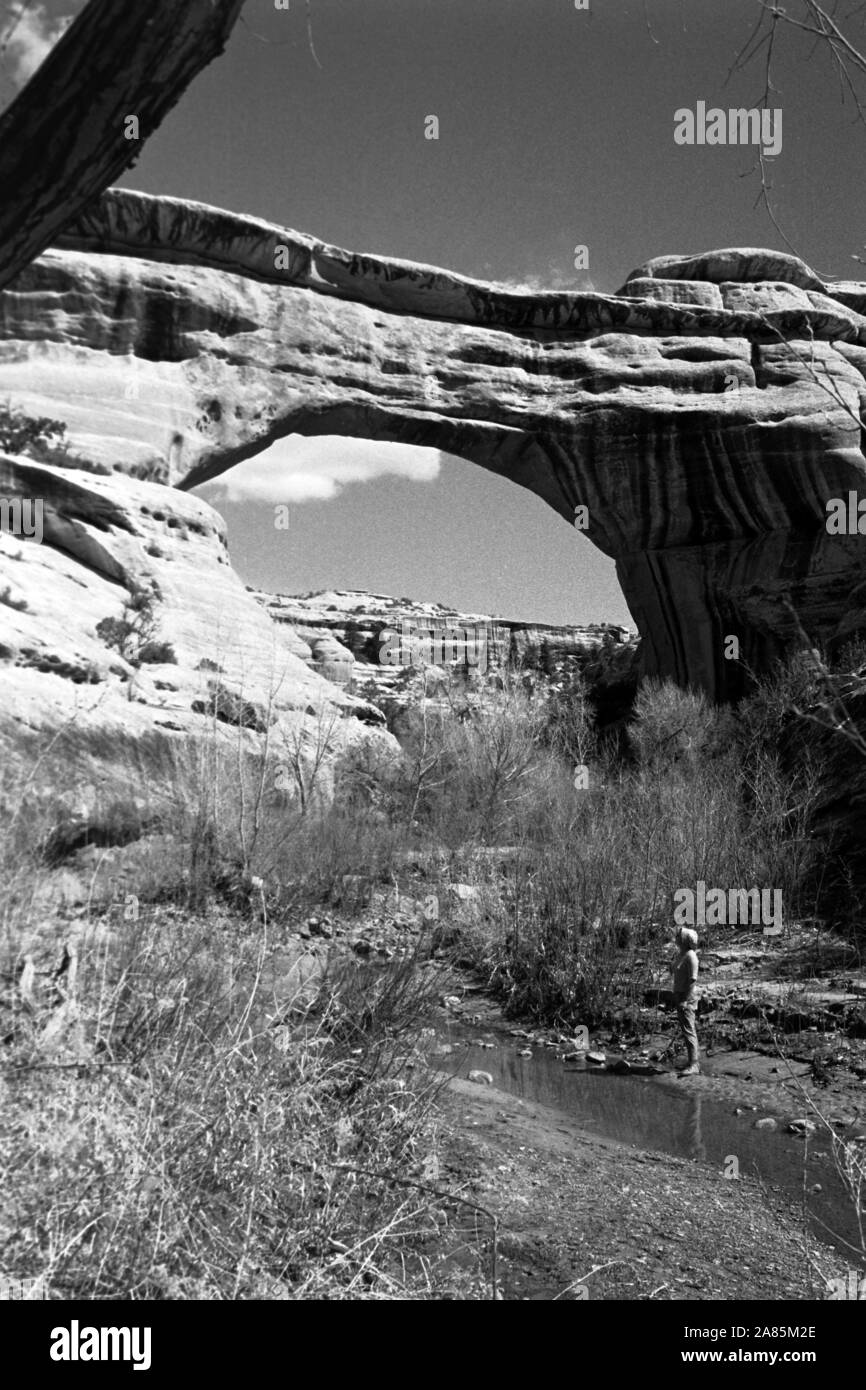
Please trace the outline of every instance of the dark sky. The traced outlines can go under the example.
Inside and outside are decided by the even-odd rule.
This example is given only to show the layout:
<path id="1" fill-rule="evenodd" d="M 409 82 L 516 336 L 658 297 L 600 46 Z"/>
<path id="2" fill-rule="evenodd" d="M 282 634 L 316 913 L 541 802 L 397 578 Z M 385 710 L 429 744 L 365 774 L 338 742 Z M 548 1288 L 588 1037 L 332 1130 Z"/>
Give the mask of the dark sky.
<path id="1" fill-rule="evenodd" d="M 757 105 L 764 89 L 763 52 L 744 74 L 724 79 L 760 13 L 755 0 L 593 0 L 588 14 L 569 0 L 309 0 L 276 11 L 273 0 L 249 0 L 225 54 L 199 76 L 122 184 L 257 214 L 346 247 L 438 264 L 474 276 L 556 287 L 616 289 L 631 269 L 649 256 L 735 245 L 786 248 L 757 199 L 754 148 L 674 144 L 674 111 L 702 100 L 723 106 Z M 248 484 L 236 473 L 205 493 L 227 516 L 233 561 L 247 580 L 287 592 L 327 587 L 372 588 L 520 618 L 555 621 L 629 620 L 610 562 L 532 495 L 457 459 L 428 460 L 427 478 L 381 474 L 390 451 L 349 441 L 327 440 L 283 449 L 281 466 L 293 501 L 289 532 L 274 531 L 272 504 L 248 499 L 279 472 L 269 459 Z M 776 217 L 797 251 L 821 274 L 857 278 L 852 258 L 866 240 L 863 175 L 866 137 L 823 49 L 813 53 L 809 36 L 788 29 L 776 42 L 773 104 L 783 111 L 783 151 L 770 163 Z M 412 475 L 418 452 L 401 450 L 391 464 Z M 589 247 L 589 272 L 572 268 L 576 244 Z M 424 140 L 424 117 L 439 116 L 439 142 Z M 848 26 L 866 44 L 862 15 Z M 307 41 L 309 17 L 318 67 Z"/>

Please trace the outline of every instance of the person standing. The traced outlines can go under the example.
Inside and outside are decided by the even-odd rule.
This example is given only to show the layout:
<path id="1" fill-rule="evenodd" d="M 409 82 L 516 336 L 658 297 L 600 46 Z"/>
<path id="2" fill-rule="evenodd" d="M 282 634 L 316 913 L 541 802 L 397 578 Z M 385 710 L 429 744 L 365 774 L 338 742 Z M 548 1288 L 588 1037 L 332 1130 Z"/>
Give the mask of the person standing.
<path id="1" fill-rule="evenodd" d="M 699 966 L 697 951 L 698 937 L 695 931 L 687 927 L 678 927 L 675 940 L 680 953 L 671 968 L 673 975 L 673 999 L 676 1006 L 677 1018 L 687 1050 L 687 1064 L 680 1072 L 681 1077 L 700 1073 L 698 1040 L 696 1029 L 697 985 Z"/>

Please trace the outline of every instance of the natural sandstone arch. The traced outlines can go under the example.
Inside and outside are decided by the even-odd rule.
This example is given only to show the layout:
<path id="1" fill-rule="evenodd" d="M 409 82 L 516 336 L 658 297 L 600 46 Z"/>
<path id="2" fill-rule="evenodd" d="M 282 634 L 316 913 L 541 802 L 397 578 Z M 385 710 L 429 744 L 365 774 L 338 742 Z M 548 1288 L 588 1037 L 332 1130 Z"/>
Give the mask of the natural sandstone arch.
<path id="1" fill-rule="evenodd" d="M 188 489 L 216 476 L 289 433 L 343 435 L 433 446 L 498 473 L 533 491 L 569 521 L 578 505 L 588 508 L 587 536 L 615 561 L 622 589 L 641 631 L 643 668 L 728 698 L 742 689 L 744 664 L 762 670 L 773 656 L 805 640 L 836 638 L 861 624 L 866 579 L 861 538 L 827 536 L 825 500 L 866 486 L 859 422 L 866 355 L 866 287 L 824 285 L 796 258 L 762 250 L 653 261 L 630 276 L 620 294 L 520 294 L 425 266 L 344 252 L 283 228 L 190 203 L 111 189 L 0 297 L 0 386 L 38 413 L 64 417 L 81 449 L 96 461 Z M 728 634 L 740 640 L 740 663 L 723 656 Z"/>

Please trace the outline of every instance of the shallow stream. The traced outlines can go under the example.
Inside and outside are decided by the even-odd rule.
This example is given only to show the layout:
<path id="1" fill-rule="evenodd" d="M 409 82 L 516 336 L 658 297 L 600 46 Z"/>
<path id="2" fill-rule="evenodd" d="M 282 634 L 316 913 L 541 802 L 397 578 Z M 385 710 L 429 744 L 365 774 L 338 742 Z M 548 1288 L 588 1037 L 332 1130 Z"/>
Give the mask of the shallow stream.
<path id="1" fill-rule="evenodd" d="M 761 1111 L 734 1115 L 731 1103 L 706 1098 L 686 1079 L 625 1075 L 564 1064 L 554 1052 L 534 1046 L 531 1059 L 518 1056 L 522 1044 L 498 1036 L 494 1049 L 477 1046 L 479 1030 L 454 1021 L 437 1025 L 438 1043 L 453 1046 L 451 1054 L 434 1056 L 435 1066 L 465 1079 L 473 1069 L 491 1074 L 494 1086 L 517 1097 L 568 1114 L 589 1132 L 643 1149 L 670 1154 L 729 1172 L 736 1158 L 740 1175 L 760 1178 L 767 1186 L 780 1189 L 804 1209 L 814 1235 L 835 1246 L 852 1265 L 866 1267 L 862 1254 L 853 1203 L 835 1171 L 829 1135 L 822 1128 L 807 1138 L 780 1130 L 755 1129 Z"/>

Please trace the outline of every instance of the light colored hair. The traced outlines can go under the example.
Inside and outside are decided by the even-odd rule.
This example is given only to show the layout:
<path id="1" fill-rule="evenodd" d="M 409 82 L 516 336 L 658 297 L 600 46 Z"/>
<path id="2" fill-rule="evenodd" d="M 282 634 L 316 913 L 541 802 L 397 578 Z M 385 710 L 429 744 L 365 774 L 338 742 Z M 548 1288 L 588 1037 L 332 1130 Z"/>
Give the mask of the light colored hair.
<path id="1" fill-rule="evenodd" d="M 696 950 L 698 943 L 698 934 L 692 929 L 688 927 L 679 927 L 677 931 L 677 938 L 685 950 Z"/>

